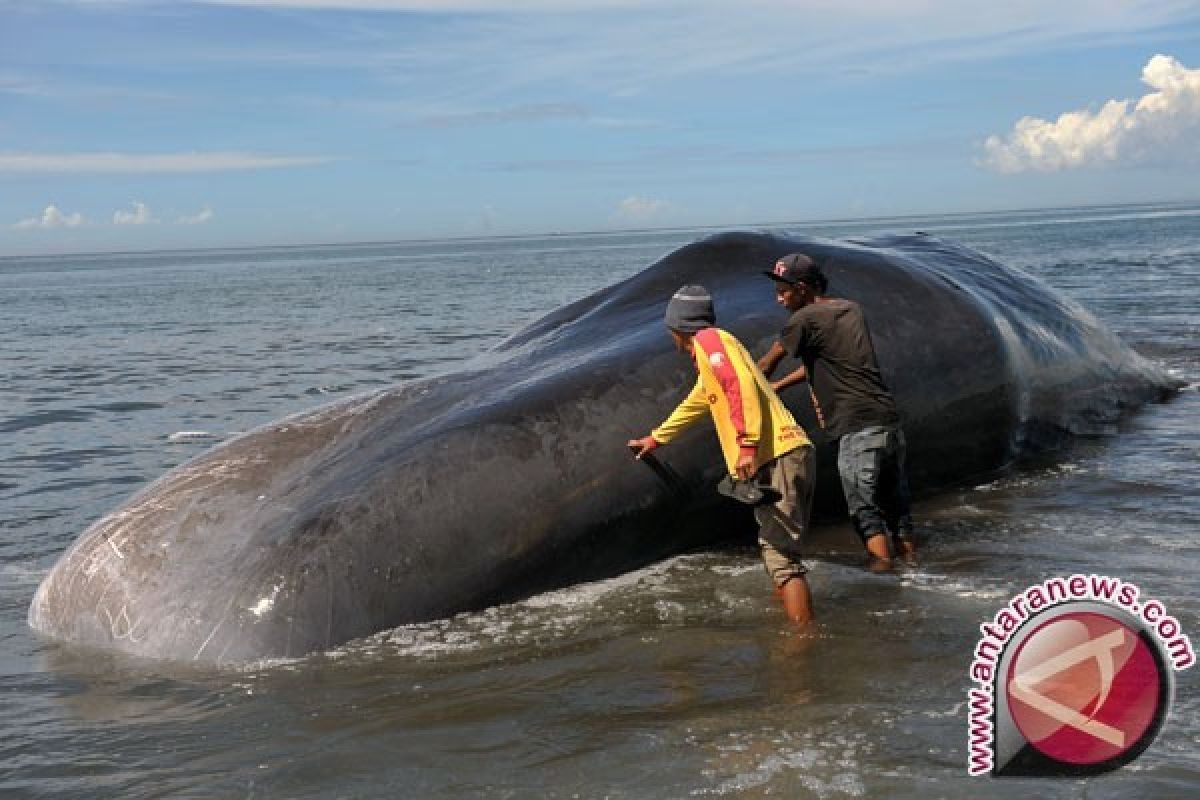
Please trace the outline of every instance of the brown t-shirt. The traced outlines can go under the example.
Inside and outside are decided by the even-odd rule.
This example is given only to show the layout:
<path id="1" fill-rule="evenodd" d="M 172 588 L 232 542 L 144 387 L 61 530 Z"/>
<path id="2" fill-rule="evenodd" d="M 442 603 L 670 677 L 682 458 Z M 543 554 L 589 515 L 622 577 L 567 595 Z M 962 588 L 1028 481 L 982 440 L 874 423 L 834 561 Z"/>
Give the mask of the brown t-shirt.
<path id="1" fill-rule="evenodd" d="M 835 438 L 869 427 L 898 425 L 899 419 L 894 400 L 880 373 L 872 341 L 861 306 L 852 301 L 839 298 L 829 298 L 823 301 L 811 303 L 793 314 L 783 329 L 781 341 L 788 354 L 803 361 L 808 373 L 808 379 L 825 418 L 827 436 Z"/>

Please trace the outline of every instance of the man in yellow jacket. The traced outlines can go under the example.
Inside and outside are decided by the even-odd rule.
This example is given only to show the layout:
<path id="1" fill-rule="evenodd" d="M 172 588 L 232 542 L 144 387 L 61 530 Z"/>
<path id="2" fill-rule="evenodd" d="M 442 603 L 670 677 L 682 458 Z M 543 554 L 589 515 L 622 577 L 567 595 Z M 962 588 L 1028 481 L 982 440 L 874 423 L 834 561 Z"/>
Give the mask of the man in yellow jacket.
<path id="1" fill-rule="evenodd" d="M 697 383 L 667 419 L 647 436 L 627 442 L 639 459 L 655 448 L 669 443 L 678 433 L 707 414 L 712 416 L 730 475 L 744 481 L 753 479 L 781 495 L 774 506 L 791 523 L 784 528 L 769 508 L 754 508 L 760 528 L 759 544 L 765 567 L 780 593 L 788 618 L 802 624 L 812 620 L 811 595 L 806 578 L 806 568 L 797 555 L 800 542 L 785 550 L 771 542 L 780 542 L 780 533 L 793 539 L 807 530 L 815 475 L 815 454 L 809 438 L 783 404 L 742 344 L 733 335 L 716 327 L 712 298 L 704 287 L 690 284 L 677 291 L 667 305 L 666 324 L 678 350 L 694 359 L 698 374 Z M 767 536 L 766 525 L 777 526 Z"/>

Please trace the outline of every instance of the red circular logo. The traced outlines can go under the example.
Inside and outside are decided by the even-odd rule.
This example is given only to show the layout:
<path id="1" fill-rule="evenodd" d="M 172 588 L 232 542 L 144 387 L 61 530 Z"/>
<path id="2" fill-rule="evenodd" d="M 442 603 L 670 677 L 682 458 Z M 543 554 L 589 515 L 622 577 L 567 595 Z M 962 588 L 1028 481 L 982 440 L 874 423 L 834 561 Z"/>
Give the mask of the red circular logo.
<path id="1" fill-rule="evenodd" d="M 1059 615 L 1034 630 L 1021 644 L 1009 666 L 1005 684 L 1012 719 L 1027 742 L 1048 757 L 1069 765 L 1092 765 L 1116 759 L 1140 745 L 1153 724 L 1160 721 L 1165 677 L 1150 645 L 1135 631 L 1119 620 L 1101 613 L 1080 611 Z"/>

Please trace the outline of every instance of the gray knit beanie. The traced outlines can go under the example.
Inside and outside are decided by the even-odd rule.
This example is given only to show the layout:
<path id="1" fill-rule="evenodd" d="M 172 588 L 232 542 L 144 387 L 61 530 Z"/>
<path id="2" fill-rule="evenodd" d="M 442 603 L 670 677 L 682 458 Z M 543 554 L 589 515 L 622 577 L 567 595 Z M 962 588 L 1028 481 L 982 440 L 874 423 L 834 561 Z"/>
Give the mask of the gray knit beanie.
<path id="1" fill-rule="evenodd" d="M 665 317 L 666 327 L 682 333 L 694 333 L 715 324 L 715 313 L 712 299 L 707 289 L 699 285 L 688 285 L 679 289 L 668 302 Z"/>

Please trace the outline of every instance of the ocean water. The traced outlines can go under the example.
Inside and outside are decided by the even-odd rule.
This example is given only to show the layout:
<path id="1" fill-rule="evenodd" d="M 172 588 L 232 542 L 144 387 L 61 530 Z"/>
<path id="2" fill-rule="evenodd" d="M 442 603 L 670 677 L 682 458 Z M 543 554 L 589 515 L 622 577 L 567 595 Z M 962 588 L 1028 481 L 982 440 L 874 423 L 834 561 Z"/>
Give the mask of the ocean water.
<path id="1" fill-rule="evenodd" d="M 685 554 L 643 570 L 476 613 L 390 630 L 319 656 L 233 672 L 141 663 L 40 641 L 26 626 L 26 609 L 40 579 L 85 526 L 164 471 L 241 430 L 366 389 L 457 369 L 509 334 L 559 306 L 638 271 L 669 251 L 710 232 L 693 230 L 136 254 L 0 259 L 0 595 L 0 793 L 2 797 L 490 798 L 889 797 L 1200 797 L 1200 669 L 1178 673 L 1172 714 L 1150 750 L 1118 772 L 1080 780 L 980 779 L 966 776 L 966 690 L 978 627 L 1021 589 L 1056 575 L 1096 573 L 1124 578 L 1162 602 L 1200 644 L 1200 498 L 1195 471 L 1200 460 L 1200 204 L 1171 204 L 798 224 L 773 230 L 833 237 L 918 229 L 965 243 L 1041 277 L 1090 308 L 1126 340 L 1188 384 L 1172 401 L 1146 407 L 1107 435 L 1090 437 L 996 481 L 925 498 L 915 507 L 926 549 L 919 568 L 881 577 L 836 560 L 818 562 L 810 578 L 821 618 L 816 636 L 796 637 L 781 615 L 753 550 L 732 548 Z M 856 552 L 847 526 L 834 524 L 816 532 L 828 551 Z"/>

